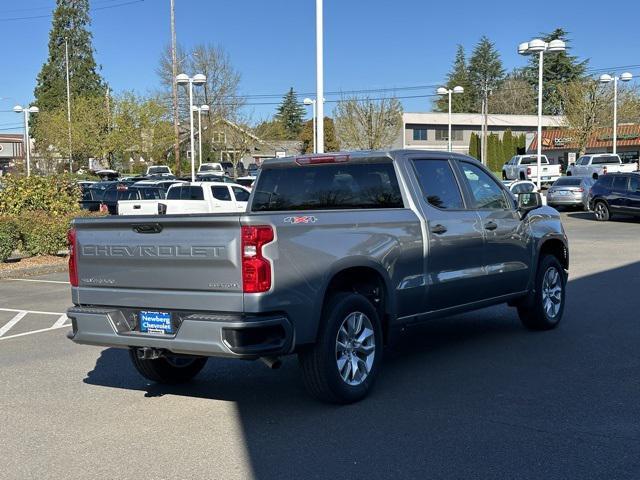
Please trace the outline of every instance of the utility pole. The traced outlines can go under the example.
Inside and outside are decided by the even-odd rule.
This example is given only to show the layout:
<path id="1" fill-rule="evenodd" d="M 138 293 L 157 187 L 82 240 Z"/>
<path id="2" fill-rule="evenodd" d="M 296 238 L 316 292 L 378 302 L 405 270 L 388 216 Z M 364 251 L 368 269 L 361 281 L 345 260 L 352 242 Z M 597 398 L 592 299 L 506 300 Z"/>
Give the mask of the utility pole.
<path id="1" fill-rule="evenodd" d="M 66 77 L 67 108 L 68 126 L 68 135 L 69 157 L 69 173 L 73 173 L 72 146 L 71 108 L 70 91 L 70 84 L 69 61 L 69 56 L 68 41 L 65 37 L 65 55 Z"/>
<path id="2" fill-rule="evenodd" d="M 316 111 L 317 115 L 316 126 L 316 132 L 317 138 L 316 143 L 317 149 L 317 153 L 324 153 L 324 96 L 323 73 L 323 0 L 316 0 L 316 48 L 317 76 Z"/>
<path id="3" fill-rule="evenodd" d="M 482 108 L 483 120 L 482 131 L 481 154 L 481 163 L 487 166 L 487 143 L 488 121 L 488 79 L 486 79 L 483 87 Z"/>
<path id="4" fill-rule="evenodd" d="M 177 51 L 175 21 L 175 0 L 170 0 L 171 41 L 172 76 L 173 117 L 174 135 L 174 156 L 176 164 L 176 175 L 180 177 L 181 173 L 180 149 L 179 126 L 178 92 L 178 88 L 176 78 L 178 74 L 177 65 Z"/>

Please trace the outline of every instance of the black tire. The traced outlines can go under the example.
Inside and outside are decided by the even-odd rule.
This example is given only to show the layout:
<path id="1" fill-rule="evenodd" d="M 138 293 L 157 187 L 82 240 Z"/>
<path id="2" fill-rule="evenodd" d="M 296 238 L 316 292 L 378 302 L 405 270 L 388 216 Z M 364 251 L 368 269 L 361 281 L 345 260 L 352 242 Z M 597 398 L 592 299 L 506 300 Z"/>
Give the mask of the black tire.
<path id="1" fill-rule="evenodd" d="M 568 176 L 572 176 L 572 172 L 570 171 L 568 171 L 566 175 Z"/>
<path id="2" fill-rule="evenodd" d="M 502 174 L 502 180 L 507 180 L 507 176 L 505 171 L 503 169 Z"/>
<path id="3" fill-rule="evenodd" d="M 594 204 L 594 215 L 597 221 L 601 221 L 602 222 L 610 220 L 611 214 L 608 205 L 603 201 L 596 201 Z"/>
<path id="4" fill-rule="evenodd" d="M 518 305 L 518 312 L 520 320 L 525 327 L 531 330 L 549 330 L 555 328 L 560 322 L 563 315 L 565 303 L 566 279 L 566 273 L 556 256 L 550 255 L 544 255 L 540 260 L 536 274 L 534 289 L 530 294 L 527 300 Z M 557 284 L 560 288 L 559 297 L 559 304 L 547 297 L 551 303 L 557 306 L 557 311 L 550 313 L 545 306 L 545 289 L 548 285 L 545 284 L 545 277 L 554 271 L 557 273 Z M 553 298 L 558 298 L 554 294 Z"/>
<path id="5" fill-rule="evenodd" d="M 525 174 L 522 172 L 520 172 L 519 176 L 520 180 L 525 180 Z"/>
<path id="6" fill-rule="evenodd" d="M 144 377 L 154 382 L 165 384 L 175 384 L 187 382 L 200 372 L 207 362 L 208 357 L 180 357 L 174 356 L 162 357 L 155 359 L 139 359 L 136 347 L 129 350 L 131 361 L 138 372 Z"/>
<path id="7" fill-rule="evenodd" d="M 382 331 L 378 314 L 372 304 L 362 295 L 354 293 L 337 293 L 331 297 L 323 310 L 318 336 L 315 345 L 299 353 L 299 360 L 301 367 L 305 386 L 310 394 L 325 402 L 341 404 L 349 404 L 360 400 L 366 396 L 372 388 L 381 364 L 383 344 Z M 358 385 L 351 385 L 344 380 L 338 366 L 338 346 L 339 332 L 343 324 L 351 314 L 362 313 L 369 319 L 373 332 L 373 338 L 374 354 L 371 367 L 365 378 Z M 344 366 L 351 368 L 346 362 Z"/>

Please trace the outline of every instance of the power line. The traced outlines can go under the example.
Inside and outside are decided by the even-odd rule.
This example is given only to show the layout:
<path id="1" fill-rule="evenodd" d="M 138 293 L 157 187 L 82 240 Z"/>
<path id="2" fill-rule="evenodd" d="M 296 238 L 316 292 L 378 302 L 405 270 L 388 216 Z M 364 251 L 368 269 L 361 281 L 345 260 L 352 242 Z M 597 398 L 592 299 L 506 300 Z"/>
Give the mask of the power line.
<path id="1" fill-rule="evenodd" d="M 14 17 L 0 18 L 0 22 L 18 21 L 27 20 L 47 18 L 51 18 L 53 14 L 44 14 L 42 15 L 38 15 L 18 17 Z M 109 5 L 105 6 L 92 8 L 91 11 L 97 11 L 116 8 L 130 5 L 144 2 L 146 0 L 131 0 L 125 2 L 113 5 Z"/>
<path id="2" fill-rule="evenodd" d="M 49 6 L 36 7 L 24 8 L 5 10 L 3 10 L 3 13 L 15 13 L 19 12 L 40 11 L 44 10 L 51 11 L 53 7 Z M 98 5 L 106 3 L 111 3 L 123 0 L 97 0 L 91 3 L 95 4 L 99 4 Z"/>

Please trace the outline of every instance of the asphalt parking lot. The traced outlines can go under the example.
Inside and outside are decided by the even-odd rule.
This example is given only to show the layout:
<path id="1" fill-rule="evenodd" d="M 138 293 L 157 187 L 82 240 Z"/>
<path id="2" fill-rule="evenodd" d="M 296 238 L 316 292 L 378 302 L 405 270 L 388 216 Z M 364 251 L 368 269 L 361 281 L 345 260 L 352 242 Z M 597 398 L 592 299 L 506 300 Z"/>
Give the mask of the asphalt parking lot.
<path id="1" fill-rule="evenodd" d="M 565 212 L 563 217 L 571 245 L 571 268 L 565 317 L 560 327 L 552 332 L 530 333 L 521 328 L 514 310 L 500 306 L 435 322 L 411 331 L 395 349 L 386 352 L 385 364 L 374 393 L 362 403 L 345 407 L 321 405 L 304 392 L 295 358 L 288 359 L 279 371 L 269 371 L 262 363 L 212 360 L 192 385 L 173 387 L 152 385 L 136 374 L 124 350 L 78 346 L 67 340 L 64 313 L 70 300 L 65 273 L 24 281 L 0 280 L 0 404 L 3 419 L 0 437 L 3 479 L 38 478 L 205 478 L 209 479 L 360 478 L 581 478 L 640 479 L 640 220 L 626 220 L 598 223 L 587 213 Z"/>

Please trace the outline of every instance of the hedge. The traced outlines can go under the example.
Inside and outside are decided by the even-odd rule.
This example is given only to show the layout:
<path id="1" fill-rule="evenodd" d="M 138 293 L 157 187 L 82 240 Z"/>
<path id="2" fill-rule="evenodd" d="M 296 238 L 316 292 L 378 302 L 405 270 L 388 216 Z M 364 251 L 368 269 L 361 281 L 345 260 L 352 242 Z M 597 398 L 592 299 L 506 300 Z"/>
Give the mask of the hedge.
<path id="1" fill-rule="evenodd" d="M 73 177 L 67 175 L 44 177 L 40 176 L 20 177 L 9 175 L 2 179 L 2 189 L 0 189 L 0 216 L 20 216 L 23 212 L 40 211 L 46 212 L 52 216 L 59 217 L 78 212 L 81 193 Z"/>
<path id="2" fill-rule="evenodd" d="M 0 218 L 0 263 L 4 262 L 11 256 L 12 252 L 19 247 L 20 238 L 17 226 L 13 219 L 4 217 L 6 218 Z"/>

